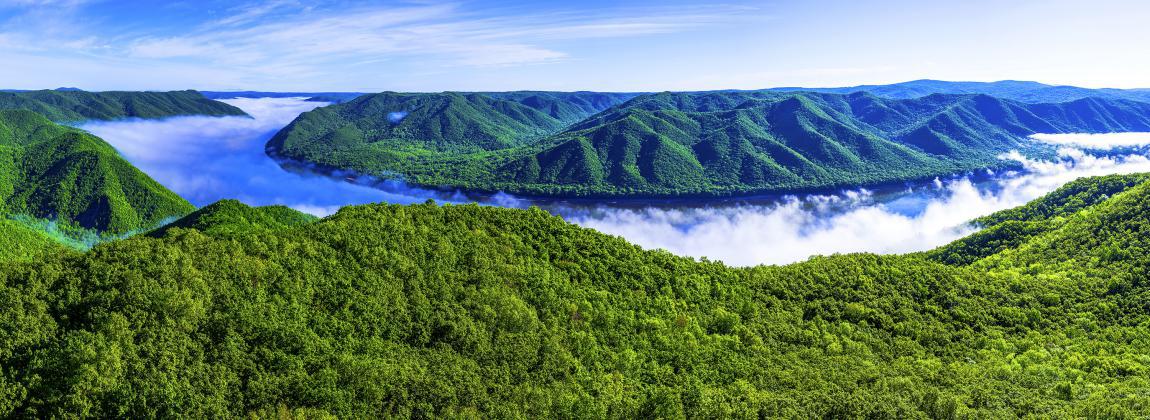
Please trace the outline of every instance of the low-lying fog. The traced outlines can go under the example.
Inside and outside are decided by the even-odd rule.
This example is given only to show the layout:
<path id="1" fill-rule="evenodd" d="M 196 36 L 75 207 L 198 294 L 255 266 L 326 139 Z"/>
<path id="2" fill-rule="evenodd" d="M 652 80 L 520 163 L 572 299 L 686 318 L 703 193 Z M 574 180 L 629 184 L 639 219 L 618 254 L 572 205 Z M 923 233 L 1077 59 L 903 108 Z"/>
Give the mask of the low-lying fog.
<path id="1" fill-rule="evenodd" d="M 1031 161 L 1015 153 L 1002 158 L 1023 162 L 1024 172 L 941 180 L 899 191 L 874 192 L 862 189 L 831 195 L 793 196 L 767 201 L 702 205 L 696 201 L 680 205 L 637 206 L 540 204 L 543 208 L 581 225 L 625 238 L 646 248 L 664 248 L 676 254 L 720 260 L 733 265 L 780 264 L 804 260 L 813 255 L 856 252 L 898 253 L 928 250 L 973 232 L 965 222 L 982 215 L 1023 204 L 1079 177 L 1119 173 L 1150 172 L 1144 146 L 1150 144 L 1150 134 L 1126 133 L 1114 135 L 1037 135 L 1034 139 L 1062 146 L 1059 161 Z M 463 194 L 449 195 L 392 184 L 385 191 L 306 171 L 287 171 L 265 155 L 264 143 L 300 113 L 324 104 L 288 98 L 226 100 L 254 117 L 179 117 L 156 121 L 132 120 L 88 123 L 80 126 L 114 145 L 129 160 L 164 185 L 201 207 L 224 198 L 235 198 L 252 205 L 282 204 L 320 216 L 332 213 L 341 206 L 374 202 L 411 203 L 433 198 L 441 202 L 468 202 Z M 523 207 L 532 203 L 504 195 L 484 200 L 484 204 Z M 1106 157 L 1097 157 L 1083 152 L 1081 148 L 1121 150 Z"/>

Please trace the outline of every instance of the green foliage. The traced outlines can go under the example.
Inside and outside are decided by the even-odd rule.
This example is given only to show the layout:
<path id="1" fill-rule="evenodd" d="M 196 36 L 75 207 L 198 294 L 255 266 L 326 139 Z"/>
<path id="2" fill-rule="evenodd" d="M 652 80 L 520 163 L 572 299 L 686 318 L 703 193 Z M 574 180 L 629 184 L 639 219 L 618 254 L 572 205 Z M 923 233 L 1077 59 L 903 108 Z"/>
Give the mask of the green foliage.
<path id="1" fill-rule="evenodd" d="M 0 243 L 4 244 L 0 248 L 0 261 L 28 261 L 43 255 L 61 252 L 65 249 L 60 243 L 47 233 L 29 226 L 16 220 L 0 219 Z"/>
<path id="2" fill-rule="evenodd" d="M 992 227 L 1018 223 L 1057 223 L 997 251 L 950 266 L 921 256 L 847 255 L 815 258 L 799 264 L 741 269 L 641 249 L 620 239 L 569 224 L 542 211 L 467 206 L 352 206 L 318 222 L 281 208 L 252 209 L 235 202 L 219 202 L 151 235 L 98 245 L 86 254 L 51 255 L 36 263 L 0 263 L 0 417 L 579 417 L 985 418 L 989 417 L 1132 418 L 1150 415 L 1150 346 L 1149 279 L 1150 182 L 1135 176 L 1083 179 L 1029 206 L 994 215 L 980 222 Z"/>
<path id="3" fill-rule="evenodd" d="M 227 104 L 209 99 L 195 91 L 151 92 L 101 92 L 42 90 L 21 92 L 0 92 L 0 109 L 17 109 L 33 111 L 57 122 L 75 122 L 87 120 L 109 120 L 125 118 L 158 118 L 187 115 L 230 116 L 241 116 L 248 115 L 238 108 Z"/>
<path id="4" fill-rule="evenodd" d="M 183 218 L 149 233 L 152 236 L 162 237 L 170 230 L 178 228 L 183 229 L 196 229 L 213 236 L 227 236 L 244 235 L 257 230 L 270 230 L 283 229 L 316 221 L 316 217 L 282 206 L 251 207 L 234 200 L 223 200 L 191 213 Z"/>
<path id="5" fill-rule="evenodd" d="M 983 229 L 973 234 L 932 251 L 928 254 L 931 258 L 951 264 L 968 264 L 1008 249 L 1015 248 L 1039 235 L 1063 226 L 1069 216 L 1089 207 L 1102 203 L 1110 198 L 1150 179 L 1148 174 L 1127 174 L 1078 179 L 1045 196 L 1019 207 L 1002 211 L 974 220 L 973 223 Z"/>
<path id="6" fill-rule="evenodd" d="M 982 95 L 933 95 L 912 99 L 886 99 L 863 93 L 844 95 L 803 92 L 756 92 L 646 93 L 605 109 L 614 97 L 587 104 L 594 94 L 559 96 L 540 93 L 468 94 L 376 94 L 303 114 L 268 143 L 273 154 L 388 177 L 399 177 L 418 185 L 539 195 L 616 196 L 726 195 L 843 187 L 922 179 L 976 169 L 1015 165 L 998 157 L 1012 149 L 1036 156 L 1052 155 L 1052 148 L 1026 139 L 1033 133 L 1150 131 L 1150 104 L 1120 100 L 1085 99 L 1058 104 L 1028 104 Z M 408 112 L 401 120 L 396 120 L 399 111 Z"/>
<path id="7" fill-rule="evenodd" d="M 2 110 L 0 114 L 0 214 L 19 214 L 56 221 L 61 224 L 116 234 L 153 227 L 167 218 L 184 215 L 195 209 L 192 205 L 156 182 L 122 158 L 115 149 L 101 139 L 79 130 L 55 124 L 38 114 L 24 110 Z"/>

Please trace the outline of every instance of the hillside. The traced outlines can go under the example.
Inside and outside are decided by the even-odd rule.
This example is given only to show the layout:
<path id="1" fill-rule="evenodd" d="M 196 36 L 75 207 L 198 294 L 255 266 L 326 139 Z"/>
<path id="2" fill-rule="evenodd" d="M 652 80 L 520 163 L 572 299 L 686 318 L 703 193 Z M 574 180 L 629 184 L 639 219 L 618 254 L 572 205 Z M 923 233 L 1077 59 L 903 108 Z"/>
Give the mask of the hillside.
<path id="1" fill-rule="evenodd" d="M 193 212 L 182 218 L 148 233 L 149 236 L 163 237 L 173 229 L 195 229 L 205 233 L 217 236 L 236 235 L 243 235 L 254 230 L 277 230 L 305 224 L 315 221 L 316 217 L 282 206 L 249 207 L 236 200 L 222 200 Z"/>
<path id="2" fill-rule="evenodd" d="M 227 116 L 241 116 L 248 115 L 240 109 L 222 102 L 212 100 L 195 91 L 151 92 L 91 92 L 75 90 L 39 90 L 41 91 L 0 92 L 0 109 L 20 109 L 34 111 L 58 122 L 72 122 L 88 120 L 110 120 L 124 118 L 159 118 L 188 115 Z"/>
<path id="3" fill-rule="evenodd" d="M 158 235 L 105 243 L 85 254 L 51 257 L 36 263 L 0 264 L 0 322 L 7 340 L 0 340 L 0 415 L 19 417 L 85 416 L 170 417 L 628 417 L 955 418 L 978 417 L 1130 418 L 1150 415 L 1145 306 L 1150 186 L 1143 177 L 1086 179 L 1031 206 L 997 215 L 995 220 L 1058 221 L 1058 226 L 965 266 L 946 265 L 918 256 L 849 255 L 817 258 L 788 266 L 739 269 L 643 250 L 620 239 L 569 224 L 542 211 L 466 206 L 351 206 L 326 219 L 304 223 L 289 213 L 248 208 L 232 201 L 210 207 Z M 231 227 L 213 231 L 215 219 Z"/>
<path id="4" fill-rule="evenodd" d="M 15 220 L 0 219 L 0 243 L 4 244 L 0 249 L 0 262 L 17 261 L 29 261 L 49 255 L 65 252 L 65 246 L 47 233 Z"/>
<path id="5" fill-rule="evenodd" d="M 1071 86 L 1051 85 L 1027 81 L 967 82 L 955 82 L 932 80 L 916 80 L 907 82 L 884 85 L 863 85 L 851 87 L 825 88 L 814 88 L 792 87 L 773 88 L 768 90 L 786 92 L 801 91 L 844 94 L 863 92 L 886 98 L 899 99 L 911 99 L 937 94 L 983 94 L 1028 103 L 1054 103 L 1074 101 L 1088 98 L 1128 100 L 1150 102 L 1150 91 L 1143 89 L 1094 89 Z"/>
<path id="6" fill-rule="evenodd" d="M 1092 98 L 1054 104 L 1030 104 L 982 95 L 934 95 L 913 99 L 887 99 L 864 93 L 846 95 L 799 92 L 704 92 L 645 94 L 586 116 L 597 107 L 585 108 L 565 119 L 551 118 L 539 110 L 558 109 L 539 100 L 511 103 L 491 101 L 490 96 L 450 94 L 379 94 L 305 113 L 269 141 L 269 151 L 279 156 L 390 177 L 425 186 L 561 196 L 626 196 L 723 195 L 843 187 L 920 179 L 1011 164 L 998 158 L 1011 149 L 1042 156 L 1051 150 L 1026 138 L 1034 133 L 1150 131 L 1150 103 Z M 559 102 L 575 108 L 570 98 Z"/>
<path id="7" fill-rule="evenodd" d="M 23 215 L 54 220 L 63 224 L 115 234 L 151 227 L 168 218 L 181 216 L 195 210 L 192 205 L 156 182 L 124 160 L 113 147 L 102 140 L 80 130 L 59 125 L 32 111 L 9 110 L 0 112 L 0 215 Z"/>
<path id="8" fill-rule="evenodd" d="M 335 149 L 354 147 L 370 148 L 376 156 L 364 156 L 369 159 L 400 160 L 430 152 L 463 153 L 496 150 L 528 144 L 598 111 L 619 102 L 601 99 L 597 96 L 578 101 L 562 100 L 583 97 L 524 93 L 509 93 L 498 97 L 475 93 L 409 94 L 387 92 L 362 96 L 342 104 L 321 108 L 303 114 L 269 142 L 269 147 L 294 156 L 303 148 L 319 142 Z"/>

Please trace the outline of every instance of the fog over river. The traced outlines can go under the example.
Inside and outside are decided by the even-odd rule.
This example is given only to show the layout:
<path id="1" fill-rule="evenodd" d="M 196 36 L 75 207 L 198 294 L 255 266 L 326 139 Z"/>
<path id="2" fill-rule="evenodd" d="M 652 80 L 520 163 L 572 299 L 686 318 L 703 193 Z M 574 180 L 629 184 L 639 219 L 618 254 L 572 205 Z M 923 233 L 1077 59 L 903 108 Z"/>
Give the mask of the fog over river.
<path id="1" fill-rule="evenodd" d="M 957 177 L 891 190 L 874 191 L 859 189 L 826 195 L 801 195 L 707 202 L 702 200 L 660 201 L 648 203 L 624 202 L 533 203 L 578 224 L 623 237 L 648 249 L 663 248 L 676 254 L 720 260 L 732 265 L 781 264 L 804 260 L 813 255 L 856 252 L 897 253 L 927 250 L 974 232 L 965 222 L 982 215 L 1023 204 L 1081 176 L 1150 171 L 1146 148 L 1150 141 L 1150 133 L 1125 133 L 1109 135 L 1035 135 L 1035 140 L 1061 146 L 1058 161 L 1033 161 L 1015 153 L 1003 157 L 1021 162 L 1025 171 Z M 200 207 L 225 198 L 234 198 L 251 205 L 281 204 L 323 217 L 342 206 L 375 202 L 414 203 L 433 198 L 440 202 L 471 202 L 466 194 L 429 191 L 389 182 L 380 190 L 370 177 L 325 176 L 309 170 L 287 170 L 264 153 L 265 142 L 300 113 L 325 104 L 294 98 L 225 99 L 255 117 L 179 117 L 162 120 L 130 120 L 87 123 L 80 126 L 114 145 L 128 160 L 169 188 Z M 524 208 L 533 202 L 500 194 L 477 199 L 484 204 Z M 1083 151 L 1119 148 L 1102 158 Z"/>

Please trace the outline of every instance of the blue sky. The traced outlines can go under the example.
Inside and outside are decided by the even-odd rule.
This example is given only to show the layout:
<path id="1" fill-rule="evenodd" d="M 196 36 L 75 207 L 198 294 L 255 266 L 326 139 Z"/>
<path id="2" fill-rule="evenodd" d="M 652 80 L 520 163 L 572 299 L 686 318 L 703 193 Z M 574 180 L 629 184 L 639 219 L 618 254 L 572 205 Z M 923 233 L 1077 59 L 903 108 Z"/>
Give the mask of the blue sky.
<path id="1" fill-rule="evenodd" d="M 675 1 L 458 1 L 218 1 L 0 0 L 0 87 L 28 89 L 73 86 L 93 90 L 163 90 L 167 89 L 315 91 L 567 90 L 643 91 L 848 85 L 895 82 L 923 78 L 985 81 L 1011 79 L 1096 87 L 1150 87 L 1150 32 L 1143 27 L 1150 17 L 1150 2 L 1113 0 L 850 1 L 844 0 L 691 2 Z"/>

